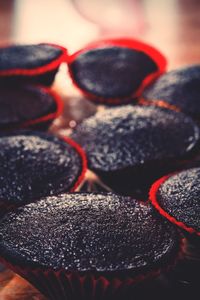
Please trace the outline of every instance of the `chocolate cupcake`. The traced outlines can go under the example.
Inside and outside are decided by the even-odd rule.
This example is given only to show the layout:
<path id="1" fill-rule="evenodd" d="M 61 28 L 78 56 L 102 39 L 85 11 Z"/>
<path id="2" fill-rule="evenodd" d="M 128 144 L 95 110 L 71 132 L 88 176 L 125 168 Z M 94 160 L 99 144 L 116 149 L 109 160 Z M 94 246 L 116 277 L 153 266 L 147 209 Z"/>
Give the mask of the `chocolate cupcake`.
<path id="1" fill-rule="evenodd" d="M 129 39 L 114 39 L 112 40 L 105 40 L 94 43 L 70 56 L 69 59 L 69 70 L 72 78 L 76 86 L 93 101 L 96 103 L 102 103 L 110 105 L 121 104 L 132 101 L 133 98 L 137 98 L 148 84 L 166 70 L 166 60 L 160 52 L 154 48 L 140 41 Z"/>
<path id="2" fill-rule="evenodd" d="M 54 119 L 59 116 L 62 112 L 63 108 L 63 102 L 57 94 L 51 90 L 45 87 L 39 86 L 24 85 L 14 88 L 16 89 L 11 89 L 7 87 L 0 87 L 0 131 L 11 129 L 20 128 L 28 128 L 33 127 L 39 129 L 47 129 Z"/>
<path id="3" fill-rule="evenodd" d="M 199 200 L 200 190 L 200 168 L 191 168 L 193 169 L 184 170 L 175 174 L 165 176 L 160 179 L 154 183 L 150 191 L 150 199 L 153 204 L 162 215 L 180 228 L 185 232 L 195 235 L 200 236 L 200 204 Z"/>
<path id="4" fill-rule="evenodd" d="M 64 300 L 69 299 L 113 299 L 114 293 L 118 295 L 132 285 L 145 279 L 159 274 L 173 265 L 180 253 L 180 239 L 174 227 L 168 222 L 159 217 L 151 205 L 133 199 L 112 194 L 100 194 L 74 193 L 44 198 L 38 202 L 27 205 L 4 217 L 0 222 L 0 252 L 2 262 L 28 280 L 50 299 Z"/>
<path id="5" fill-rule="evenodd" d="M 26 82 L 31 83 L 37 83 L 47 85 L 51 85 L 57 72 L 59 67 L 62 62 L 66 62 L 67 57 L 67 53 L 66 49 L 60 46 L 52 44 L 47 44 L 43 44 L 29 45 L 12 45 L 5 47 L 0 47 L 0 85 L 11 84 L 17 84 Z"/>
<path id="6" fill-rule="evenodd" d="M 133 190 L 141 188 L 147 192 L 151 183 L 168 171 L 173 170 L 185 159 L 190 157 L 195 153 L 199 140 L 200 135 L 199 128 L 195 124 L 193 120 L 181 113 L 157 107 L 127 106 L 107 109 L 85 120 L 79 125 L 76 128 L 72 134 L 72 138 L 76 140 L 83 148 L 87 154 L 89 167 L 94 172 L 109 186 L 119 193 L 131 194 Z"/>
<path id="7" fill-rule="evenodd" d="M 145 90 L 143 94 L 143 98 L 156 105 L 168 105 L 168 107 L 174 109 L 179 110 L 191 116 L 196 119 L 200 120 L 200 107 L 199 103 L 200 87 L 200 65 L 193 65 L 171 71 L 161 76 L 150 86 Z"/>
<path id="8" fill-rule="evenodd" d="M 72 191 L 79 185 L 83 178 L 86 168 L 86 161 L 85 156 L 81 148 L 73 141 L 67 138 L 58 138 L 48 134 L 29 131 L 22 132 L 5 135 L 0 137 L 0 161 L 1 165 L 0 172 L 0 203 L 1 215 L 8 209 L 34 201 L 43 196 L 53 195 L 65 191 Z"/>

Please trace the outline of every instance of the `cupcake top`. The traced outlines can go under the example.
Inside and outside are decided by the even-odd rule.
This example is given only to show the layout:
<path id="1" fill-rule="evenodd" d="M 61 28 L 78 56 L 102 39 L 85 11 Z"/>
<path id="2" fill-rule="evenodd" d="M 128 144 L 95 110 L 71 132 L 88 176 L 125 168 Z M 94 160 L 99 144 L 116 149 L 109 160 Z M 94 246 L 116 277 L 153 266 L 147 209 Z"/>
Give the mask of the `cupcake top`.
<path id="1" fill-rule="evenodd" d="M 35 120 L 40 117 L 45 116 L 56 111 L 57 107 L 56 99 L 49 89 L 42 87 L 37 86 L 25 85 L 26 86 L 21 86 L 14 88 L 16 89 L 11 89 L 7 87 L 0 87 L 0 129 L 12 127 L 16 125 L 22 125 L 28 121 Z"/>
<path id="2" fill-rule="evenodd" d="M 199 117 L 200 115 L 199 94 L 200 96 L 200 65 L 193 65 L 171 71 L 161 76 L 150 86 L 144 91 L 143 96 L 146 99 L 150 100 L 154 100 L 156 105 L 157 100 L 161 100 L 180 109 L 182 111 L 195 117 Z"/>
<path id="3" fill-rule="evenodd" d="M 30 202 L 37 199 L 42 196 L 46 196 L 60 193 L 62 191 L 69 191 L 75 186 L 85 171 L 85 159 L 84 154 L 77 144 L 69 139 L 63 139 L 55 137 L 49 134 L 29 131 L 22 132 L 24 131 L 15 134 L 5 135 L 0 137 L 0 203 L 6 205 L 19 205 Z"/>
<path id="4" fill-rule="evenodd" d="M 143 53 L 134 51 L 127 48 L 108 47 L 110 48 L 100 48 L 88 51 L 80 55 L 71 65 L 71 69 L 76 80 L 84 90 L 87 90 L 92 92 L 99 96 L 108 97 L 121 97 L 132 94 L 133 89 L 137 89 L 140 85 L 141 81 L 148 73 L 156 70 L 156 64 Z M 122 62 L 119 60 L 122 59 Z"/>
<path id="5" fill-rule="evenodd" d="M 163 177 L 152 186 L 150 194 L 150 197 L 153 203 L 156 207 L 161 213 L 163 215 L 171 221 L 180 227 L 192 233 L 200 234 L 200 202 L 199 198 L 200 192 L 200 168 L 193 168 L 191 169 L 185 170 L 173 175 Z"/>
<path id="6" fill-rule="evenodd" d="M 199 141 L 199 129 L 191 119 L 183 114 L 173 111 L 156 107 L 150 107 L 130 106 L 107 109 L 83 121 L 75 130 L 72 134 L 73 138 L 80 143 L 86 152 L 88 157 L 89 167 L 93 170 L 98 170 L 108 172 L 137 166 L 154 161 L 161 161 L 169 159 L 180 159 L 188 155 L 195 147 Z"/>
<path id="7" fill-rule="evenodd" d="M 0 75 L 7 71 L 18 70 L 29 70 L 48 65 L 53 61 L 58 59 L 65 52 L 63 48 L 59 46 L 55 45 L 47 44 L 38 44 L 34 45 L 13 45 L 6 47 L 0 48 Z"/>
<path id="8" fill-rule="evenodd" d="M 136 95 L 144 80 L 147 76 L 152 75 L 152 76 L 164 71 L 166 63 L 164 57 L 154 48 L 141 42 L 129 39 L 114 39 L 112 40 L 107 40 L 99 41 L 83 49 L 72 55 L 69 59 L 69 66 L 70 72 L 75 84 L 85 93 L 91 96 L 91 99 L 98 103 L 103 102 L 106 104 L 124 103 L 121 98 L 124 98 Z M 160 61 L 162 66 L 158 65 Z"/>
<path id="9" fill-rule="evenodd" d="M 142 270 L 151 270 L 163 264 L 169 263 L 176 256 L 179 249 L 179 241 L 176 231 L 172 225 L 158 216 L 152 207 L 129 197 L 122 197 L 112 194 L 98 194 L 74 193 L 72 194 L 64 194 L 57 196 L 44 198 L 38 202 L 27 205 L 8 215 L 1 220 L 0 225 L 0 252 L 2 257 L 14 264 L 30 267 L 58 270 L 64 269 L 68 271 L 90 271 L 95 272 L 126 271 L 139 272 Z"/>

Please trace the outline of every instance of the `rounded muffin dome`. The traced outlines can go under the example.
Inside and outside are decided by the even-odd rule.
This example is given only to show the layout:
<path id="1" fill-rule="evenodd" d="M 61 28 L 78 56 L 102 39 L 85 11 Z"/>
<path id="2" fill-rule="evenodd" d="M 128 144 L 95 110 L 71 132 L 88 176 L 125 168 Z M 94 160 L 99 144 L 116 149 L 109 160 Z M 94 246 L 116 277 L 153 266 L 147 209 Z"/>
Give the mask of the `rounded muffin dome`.
<path id="1" fill-rule="evenodd" d="M 88 156 L 89 168 L 95 171 L 106 172 L 114 171 L 146 165 L 153 162 L 157 164 L 160 162 L 168 163 L 169 160 L 179 160 L 190 154 L 195 148 L 199 141 L 199 127 L 188 117 L 181 113 L 157 107 L 149 107 L 133 106 L 129 105 L 123 107 L 106 109 L 89 118 L 84 120 L 81 124 L 77 126 L 72 134 L 72 138 L 76 140 L 83 148 Z"/>
<path id="2" fill-rule="evenodd" d="M 200 202 L 199 198 L 200 192 L 200 168 L 194 168 L 186 170 L 162 178 L 155 183 L 154 184 L 151 189 L 150 194 L 151 201 L 161 214 L 181 228 L 191 233 L 194 233 L 200 236 Z"/>
<path id="3" fill-rule="evenodd" d="M 143 96 L 146 99 L 152 101 L 156 105 L 160 100 L 168 104 L 173 106 L 177 109 L 196 118 L 200 118 L 200 106 L 199 102 L 200 88 L 200 65 L 192 65 L 186 67 L 171 71 L 162 75 L 150 86 L 144 91 Z"/>
<path id="4" fill-rule="evenodd" d="M 20 208 L 4 217 L 0 223 L 0 252 L 2 257 L 7 261 L 20 266 L 24 267 L 58 270 L 85 272 L 130 272 L 134 275 L 154 270 L 171 263 L 177 255 L 179 251 L 179 239 L 176 231 L 170 223 L 160 218 L 155 212 L 151 205 L 147 205 L 134 199 L 127 197 L 122 197 L 112 194 L 69 193 L 45 198 Z"/>
<path id="5" fill-rule="evenodd" d="M 45 71 L 45 67 L 65 54 L 66 50 L 63 47 L 55 45 L 48 44 L 22 45 L 13 45 L 6 47 L 0 47 L 0 76 L 17 75 L 17 72 L 20 76 L 20 69 L 24 71 L 21 75 L 28 75 L 28 71 L 32 71 L 33 75 L 38 72 L 35 69 L 43 66 L 43 72 Z M 61 62 L 57 65 L 59 66 Z M 8 74 L 5 73 L 8 72 Z"/>
<path id="6" fill-rule="evenodd" d="M 19 128 L 25 128 L 33 126 L 39 126 L 46 124 L 50 125 L 53 120 L 61 114 L 63 106 L 62 100 L 60 98 L 56 93 L 47 88 L 42 86 L 27 85 L 23 85 L 11 89 L 7 86 L 8 87 L 0 87 L 0 104 L 1 108 L 0 113 L 0 130 L 4 131 L 8 129 Z"/>
<path id="7" fill-rule="evenodd" d="M 110 40 L 100 40 L 69 56 L 69 70 L 72 78 L 76 86 L 92 100 L 96 103 L 104 103 L 110 105 L 118 104 L 130 101 L 138 96 L 147 84 L 164 72 L 166 68 L 166 60 L 162 54 L 156 49 L 151 46 L 137 40 L 131 39 L 114 39 Z"/>
<path id="8" fill-rule="evenodd" d="M 0 171 L 0 202 L 2 206 L 21 205 L 33 201 L 43 196 L 57 194 L 63 191 L 69 191 L 76 187 L 82 178 L 85 172 L 86 166 L 85 156 L 82 150 L 76 143 L 69 139 L 55 137 L 50 134 L 30 131 L 19 131 L 21 132 L 7 134 L 0 137 L 0 162 L 1 166 Z"/>
<path id="9" fill-rule="evenodd" d="M 59 67 L 62 63 L 67 61 L 67 51 L 64 47 L 53 44 L 43 43 L 41 44 L 21 44 L 17 45 L 13 44 L 8 46 L 0 47 L 0 85 L 9 87 L 11 85 L 15 87 L 25 83 L 38 83 L 46 86 L 50 86 L 52 84 Z"/>

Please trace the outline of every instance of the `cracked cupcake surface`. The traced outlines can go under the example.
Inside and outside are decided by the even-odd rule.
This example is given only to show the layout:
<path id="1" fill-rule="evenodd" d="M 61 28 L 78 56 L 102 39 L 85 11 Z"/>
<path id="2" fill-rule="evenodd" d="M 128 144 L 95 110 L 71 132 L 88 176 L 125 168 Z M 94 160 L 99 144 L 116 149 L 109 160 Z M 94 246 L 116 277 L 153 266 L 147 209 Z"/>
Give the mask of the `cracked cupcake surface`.
<path id="1" fill-rule="evenodd" d="M 191 119 L 183 114 L 173 111 L 156 107 L 129 106 L 107 109 L 85 120 L 79 125 L 75 129 L 72 136 L 83 148 L 86 151 L 90 168 L 95 171 L 110 172 L 130 168 L 134 168 L 147 165 L 153 162 L 158 163 L 162 162 L 166 163 L 170 160 L 179 160 L 190 154 L 195 148 L 199 141 L 199 129 Z"/>
<path id="2" fill-rule="evenodd" d="M 4 135 L 0 137 L 0 162 L 1 166 L 0 171 L 0 202 L 6 205 L 19 205 L 27 203 L 40 197 L 56 194 L 62 191 L 69 191 L 74 185 L 82 171 L 82 158 L 75 148 L 63 139 L 55 137 L 49 134 L 29 131 L 24 131 L 17 133 Z"/>
<path id="3" fill-rule="evenodd" d="M 102 194 L 74 193 L 50 197 L 46 197 L 38 202 L 27 205 L 4 217 L 0 223 L 0 251 L 3 258 L 12 263 L 26 268 L 31 267 L 46 269 L 73 271 L 78 271 L 82 272 L 87 271 L 107 272 L 118 271 L 131 271 L 136 274 L 141 271 L 156 269 L 163 264 L 168 264 L 177 254 L 179 250 L 179 239 L 176 231 L 170 223 L 164 220 L 157 215 L 152 207 L 129 197 L 122 197 L 112 194 Z"/>

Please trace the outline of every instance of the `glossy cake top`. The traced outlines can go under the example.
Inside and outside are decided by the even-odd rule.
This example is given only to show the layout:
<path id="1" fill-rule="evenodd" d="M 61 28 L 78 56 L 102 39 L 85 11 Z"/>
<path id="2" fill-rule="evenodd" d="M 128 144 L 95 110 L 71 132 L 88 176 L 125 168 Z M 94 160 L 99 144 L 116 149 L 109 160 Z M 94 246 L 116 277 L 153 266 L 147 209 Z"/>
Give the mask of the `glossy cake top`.
<path id="1" fill-rule="evenodd" d="M 157 204 L 162 210 L 162 214 L 166 215 L 170 220 L 170 216 L 172 217 L 171 221 L 182 227 L 190 232 L 199 232 L 200 236 L 200 168 L 193 168 L 178 173 L 165 178 L 156 185 L 156 189 L 152 188 L 151 196 Z M 183 224 L 179 224 L 180 221 Z"/>
<path id="2" fill-rule="evenodd" d="M 68 191 L 73 187 L 82 171 L 83 164 L 81 154 L 66 140 L 60 139 L 49 134 L 28 131 L 16 134 L 12 134 L 5 136 L 1 136 L 0 141 L 0 202 L 10 205 L 14 204 L 18 205 L 30 202 L 42 196 L 57 194 L 62 191 Z"/>
<path id="3" fill-rule="evenodd" d="M 8 215 L 1 220 L 0 225 L 0 251 L 2 256 L 8 261 L 29 267 L 38 267 L 48 269 L 60 270 L 63 269 L 71 271 L 96 271 L 100 272 L 129 270 L 135 272 L 154 269 L 162 264 L 168 263 L 176 255 L 179 248 L 179 242 L 176 231 L 172 225 L 159 217 L 151 206 L 127 197 L 122 197 L 112 194 L 100 194 L 75 193 L 49 197 L 45 198 L 36 203 L 29 204 Z"/>
<path id="4" fill-rule="evenodd" d="M 199 117 L 200 111 L 199 99 L 200 91 L 200 65 L 192 65 L 190 66 L 171 71 L 159 77 L 152 85 L 147 88 L 143 94 L 144 98 L 151 100 L 162 100 L 170 104 L 178 107 L 182 111 L 186 113 L 194 116 Z"/>
<path id="5" fill-rule="evenodd" d="M 8 127 L 12 125 L 19 124 L 28 121 L 36 119 L 40 117 L 48 114 L 56 110 L 56 105 L 55 100 L 52 94 L 45 88 L 28 85 L 20 86 L 14 89 L 0 87 L 0 127 Z"/>
<path id="6" fill-rule="evenodd" d="M 0 48 L 0 71 L 6 71 L 14 69 L 32 69 L 49 64 L 50 63 L 57 58 L 62 55 L 63 51 L 59 46 L 47 44 L 39 44 L 37 45 L 13 45 L 6 47 Z"/>
<path id="7" fill-rule="evenodd" d="M 83 121 L 73 132 L 72 137 L 82 145 L 88 156 L 89 167 L 93 170 L 108 171 L 113 171 L 136 166 L 143 165 L 146 163 L 166 160 L 169 159 L 179 159 L 189 154 L 195 147 L 199 140 L 199 129 L 191 119 L 183 114 L 173 111 L 156 107 L 150 107 L 130 106 L 107 109 Z"/>

